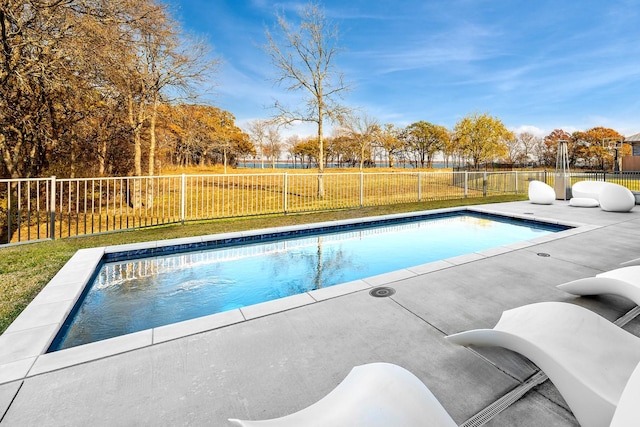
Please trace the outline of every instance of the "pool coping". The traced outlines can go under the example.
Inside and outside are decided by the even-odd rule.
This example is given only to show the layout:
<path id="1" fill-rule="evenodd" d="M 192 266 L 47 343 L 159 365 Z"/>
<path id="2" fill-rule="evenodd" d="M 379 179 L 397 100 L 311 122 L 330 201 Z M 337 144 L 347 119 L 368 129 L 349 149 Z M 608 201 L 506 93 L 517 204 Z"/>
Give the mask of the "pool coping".
<path id="1" fill-rule="evenodd" d="M 380 286 L 388 285 L 394 282 L 559 239 L 600 228 L 599 226 L 567 221 L 560 221 L 527 213 L 521 214 L 503 212 L 484 207 L 465 207 L 432 210 L 272 228 L 94 248 L 78 250 L 72 257 L 23 311 L 0 337 L 0 385 L 75 365 L 123 353 L 250 320 Z M 143 251 L 150 248 L 170 247 L 187 250 L 211 240 L 235 239 L 260 235 L 291 232 L 340 225 L 351 225 L 365 221 L 370 222 L 465 211 L 535 221 L 555 225 L 569 226 L 573 228 L 535 238 L 416 266 L 279 299 L 95 342 L 51 353 L 45 353 L 62 325 L 105 255 L 121 252 Z"/>

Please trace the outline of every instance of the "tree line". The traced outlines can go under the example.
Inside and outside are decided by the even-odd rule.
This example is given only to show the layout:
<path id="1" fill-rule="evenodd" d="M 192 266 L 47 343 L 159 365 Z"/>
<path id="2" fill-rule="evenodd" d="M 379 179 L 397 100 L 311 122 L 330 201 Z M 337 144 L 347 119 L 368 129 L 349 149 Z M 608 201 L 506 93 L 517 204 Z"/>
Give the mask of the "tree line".
<path id="1" fill-rule="evenodd" d="M 158 127 L 171 128 L 179 115 L 201 90 L 202 85 L 216 69 L 219 60 L 212 57 L 206 44 L 185 35 L 165 4 L 153 0 L 26 0 L 22 1 L 3 1 L 0 7 L 0 177 L 20 178 L 55 174 L 60 176 L 154 174 L 157 152 L 166 141 L 159 141 Z M 231 115 L 224 118 L 225 137 L 229 141 L 228 129 L 235 127 Z"/>
<path id="2" fill-rule="evenodd" d="M 409 165 L 415 168 L 432 168 L 434 161 L 443 162 L 445 167 L 476 169 L 495 163 L 518 167 L 539 167 L 550 168 L 556 165 L 559 140 L 567 142 L 570 166 L 594 170 L 613 169 L 616 153 L 619 158 L 632 153 L 629 144 L 621 144 L 625 138 L 613 129 L 601 127 L 570 133 L 558 128 L 542 138 L 529 132 L 514 132 L 507 129 L 499 118 L 484 114 L 472 113 L 463 118 L 451 129 L 422 120 L 403 127 L 389 123 L 383 124 L 365 114 L 344 119 L 331 135 L 324 138 L 324 154 L 327 163 L 341 167 L 356 167 L 361 168 L 382 165 L 392 168 L 402 165 Z M 282 138 L 277 124 L 266 120 L 257 120 L 250 123 L 248 132 L 255 149 L 256 155 L 266 167 L 275 167 L 276 161 L 284 159 L 304 167 L 317 167 L 320 154 L 320 146 L 316 137 L 304 138 L 294 135 Z"/>

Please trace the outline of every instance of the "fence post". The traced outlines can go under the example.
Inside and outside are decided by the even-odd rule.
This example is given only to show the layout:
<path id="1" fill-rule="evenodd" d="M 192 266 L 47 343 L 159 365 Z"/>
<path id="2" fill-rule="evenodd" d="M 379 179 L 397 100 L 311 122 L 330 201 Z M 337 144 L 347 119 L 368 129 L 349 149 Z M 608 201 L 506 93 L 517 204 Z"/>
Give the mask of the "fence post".
<path id="1" fill-rule="evenodd" d="M 485 170 L 483 174 L 483 197 L 486 197 L 487 195 L 487 183 L 488 185 L 487 178 L 487 171 Z"/>
<path id="2" fill-rule="evenodd" d="M 468 196 L 468 171 L 465 170 L 464 173 L 464 197 L 467 198 Z"/>
<path id="3" fill-rule="evenodd" d="M 287 197 L 288 189 L 288 177 L 287 172 L 284 172 L 283 175 L 283 213 L 286 214 L 287 212 L 287 205 L 288 201 Z"/>
<path id="4" fill-rule="evenodd" d="M 515 193 L 517 196 L 519 188 L 518 187 L 518 172 L 516 169 L 515 174 Z"/>
<path id="5" fill-rule="evenodd" d="M 183 173 L 181 176 L 181 223 L 183 226 L 185 221 L 186 201 L 186 175 Z"/>
<path id="6" fill-rule="evenodd" d="M 6 243 L 9 244 L 11 243 L 12 231 L 11 233 L 12 225 L 12 206 L 11 193 L 12 189 L 11 182 L 11 181 L 7 182 L 7 231 L 8 237 Z"/>
<path id="7" fill-rule="evenodd" d="M 50 227 L 50 237 L 53 241 L 55 238 L 55 227 L 56 217 L 55 219 L 56 203 L 55 199 L 56 197 L 56 176 L 51 176 L 50 187 L 51 194 L 50 197 L 49 215 Z"/>
<path id="8" fill-rule="evenodd" d="M 364 173 L 362 170 L 360 173 L 360 207 L 363 207 L 364 205 Z"/>
<path id="9" fill-rule="evenodd" d="M 418 202 L 420 202 L 422 198 L 422 172 L 418 172 Z"/>

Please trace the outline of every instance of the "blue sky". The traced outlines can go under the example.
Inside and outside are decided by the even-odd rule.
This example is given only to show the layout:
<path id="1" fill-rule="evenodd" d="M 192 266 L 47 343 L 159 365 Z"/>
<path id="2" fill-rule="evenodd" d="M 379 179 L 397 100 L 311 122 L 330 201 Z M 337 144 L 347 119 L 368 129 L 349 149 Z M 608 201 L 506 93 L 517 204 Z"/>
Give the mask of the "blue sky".
<path id="1" fill-rule="evenodd" d="M 528 131 L 542 137 L 555 129 L 584 130 L 597 126 L 611 127 L 626 136 L 640 131 L 640 0 L 436 0 L 328 0 L 321 2 L 329 19 L 339 27 L 341 52 L 335 63 L 351 87 L 343 102 L 349 106 L 359 108 L 380 122 L 403 126 L 422 120 L 452 128 L 462 118 L 472 113 L 487 113 L 500 119 L 512 131 Z M 276 11 L 294 20 L 303 2 L 278 2 L 263 0 L 163 0 L 176 8 L 176 15 L 185 30 L 203 38 L 211 45 L 214 55 L 223 61 L 217 75 L 215 93 L 209 98 L 213 104 L 233 113 L 241 127 L 253 119 L 269 118 L 274 112 L 270 107 L 276 99 L 290 103 L 303 97 L 273 83 L 278 74 L 261 47 L 266 42 L 265 27 L 274 28 Z M 285 133 L 312 134 L 312 127 L 297 127 Z"/>

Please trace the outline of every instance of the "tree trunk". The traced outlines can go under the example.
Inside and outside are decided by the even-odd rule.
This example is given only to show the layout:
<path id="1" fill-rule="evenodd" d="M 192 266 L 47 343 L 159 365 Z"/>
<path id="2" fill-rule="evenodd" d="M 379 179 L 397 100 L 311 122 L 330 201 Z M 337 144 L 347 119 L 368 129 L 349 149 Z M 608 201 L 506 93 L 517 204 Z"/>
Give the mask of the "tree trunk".
<path id="1" fill-rule="evenodd" d="M 321 104 L 318 110 L 319 111 L 318 130 L 319 153 L 318 158 L 318 190 L 317 194 L 319 198 L 323 198 L 325 194 L 323 175 L 324 171 L 324 154 L 323 131 L 323 114 L 324 114 Z"/>
<path id="2" fill-rule="evenodd" d="M 263 146 L 261 142 L 260 144 L 260 149 L 261 165 L 261 169 L 264 169 L 264 155 Z"/>
<path id="3" fill-rule="evenodd" d="M 106 155 L 107 153 L 107 144 L 106 140 L 102 139 L 104 140 L 101 143 L 100 149 L 99 164 L 99 176 L 104 176 L 105 174 Z"/>
<path id="4" fill-rule="evenodd" d="M 135 116 L 133 94 L 129 92 L 128 97 L 128 114 L 130 127 L 133 135 L 134 151 L 134 176 L 142 176 L 141 153 L 141 131 L 143 115 L 142 106 L 139 106 L 137 117 Z"/>
<path id="5" fill-rule="evenodd" d="M 149 126 L 150 136 L 149 152 L 148 173 L 149 177 L 154 175 L 155 160 L 156 140 L 156 124 L 158 107 L 159 101 L 157 92 L 154 92 L 154 98 L 153 100 Z"/>
<path id="6" fill-rule="evenodd" d="M 141 153 L 141 130 L 143 117 L 143 108 L 141 104 L 138 110 L 137 119 L 134 113 L 134 102 L 132 93 L 128 93 L 128 112 L 131 129 L 133 134 L 134 152 L 134 176 L 142 176 Z M 134 208 L 141 208 L 142 204 L 141 185 L 139 179 L 134 180 L 133 193 L 131 199 Z"/>
<path id="7" fill-rule="evenodd" d="M 72 131 L 70 146 L 71 144 L 70 161 L 70 178 L 75 178 L 76 168 L 76 150 L 77 150 L 74 136 Z"/>
<path id="8" fill-rule="evenodd" d="M 224 170 L 224 174 L 228 173 L 227 172 L 227 150 L 226 143 L 225 146 L 223 148 L 223 158 Z"/>
<path id="9" fill-rule="evenodd" d="M 323 288 L 323 239 L 321 235 L 317 239 L 317 259 L 315 271 L 315 276 L 313 280 L 314 285 L 314 289 L 319 289 Z"/>
<path id="10" fill-rule="evenodd" d="M 17 185 L 17 182 L 7 183 L 6 189 L 7 207 L 6 215 L 2 215 L 0 210 L 0 245 L 10 243 L 13 236 L 17 231 L 18 227 L 18 204 L 17 202 L 18 198 L 16 193 L 17 191 Z"/>

